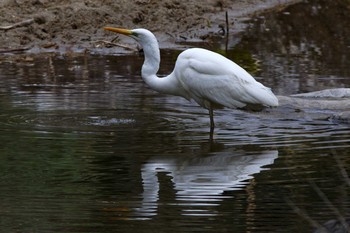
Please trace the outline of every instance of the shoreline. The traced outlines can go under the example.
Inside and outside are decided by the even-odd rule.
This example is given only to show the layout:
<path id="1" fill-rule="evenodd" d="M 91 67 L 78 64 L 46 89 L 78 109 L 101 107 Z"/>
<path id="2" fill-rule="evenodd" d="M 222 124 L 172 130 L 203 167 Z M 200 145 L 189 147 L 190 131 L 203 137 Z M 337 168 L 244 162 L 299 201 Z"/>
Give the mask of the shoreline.
<path id="1" fill-rule="evenodd" d="M 47 52 L 57 52 L 61 53 L 98 51 L 99 49 L 108 47 L 105 42 L 111 41 L 117 36 L 103 30 L 103 27 L 108 26 L 128 28 L 146 28 L 150 30 L 157 36 L 161 48 L 182 48 L 180 43 L 203 42 L 208 42 L 214 37 L 223 36 L 226 25 L 226 12 L 228 13 L 229 33 L 235 35 L 241 33 L 248 26 L 243 22 L 261 13 L 272 10 L 281 10 L 302 0 L 252 0 L 243 2 L 236 0 L 219 1 L 207 0 L 200 3 L 192 0 L 185 4 L 176 0 L 166 0 L 156 4 L 151 0 L 128 1 L 124 0 L 117 4 L 113 1 L 105 0 L 103 6 L 98 0 L 58 1 L 39 0 L 35 1 L 25 0 L 8 0 L 0 3 L 0 32 L 1 53 L 24 52 L 38 53 Z M 116 44 L 131 44 L 130 39 L 121 36 L 116 40 Z M 113 53 L 126 51 L 122 48 L 116 48 Z"/>

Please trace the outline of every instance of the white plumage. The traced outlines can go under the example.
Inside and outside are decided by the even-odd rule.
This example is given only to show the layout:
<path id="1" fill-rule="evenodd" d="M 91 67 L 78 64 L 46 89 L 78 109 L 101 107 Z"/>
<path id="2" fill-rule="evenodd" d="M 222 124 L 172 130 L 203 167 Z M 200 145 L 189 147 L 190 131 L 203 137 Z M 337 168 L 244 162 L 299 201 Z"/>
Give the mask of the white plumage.
<path id="1" fill-rule="evenodd" d="M 181 83 L 182 89 L 186 91 L 181 95 L 189 99 L 193 99 L 201 106 L 209 109 L 211 104 L 220 105 L 231 108 L 241 108 L 248 104 L 259 104 L 267 106 L 278 106 L 278 100 L 271 90 L 255 80 L 249 73 L 235 63 L 221 55 L 204 49 L 196 48 L 185 50 L 180 54 L 176 62 L 174 72 L 170 75 Z"/>
<path id="2" fill-rule="evenodd" d="M 160 55 L 158 43 L 156 37 L 149 31 L 145 29 L 137 29 L 131 30 L 107 27 L 104 29 L 130 36 L 139 42 L 143 48 L 145 57 L 145 61 L 142 67 L 142 78 L 151 88 L 159 92 L 174 95 L 181 96 L 189 100 L 192 99 L 201 106 L 209 110 L 211 123 L 211 138 L 214 128 L 213 109 L 222 106 L 230 108 L 242 108 L 249 104 L 256 104 L 266 106 L 278 106 L 278 99 L 269 88 L 258 82 L 247 72 L 234 62 L 217 53 L 204 49 L 198 48 L 194 48 L 186 50 L 179 55 L 172 73 L 166 77 L 160 78 L 156 76 L 159 68 L 160 60 Z"/>

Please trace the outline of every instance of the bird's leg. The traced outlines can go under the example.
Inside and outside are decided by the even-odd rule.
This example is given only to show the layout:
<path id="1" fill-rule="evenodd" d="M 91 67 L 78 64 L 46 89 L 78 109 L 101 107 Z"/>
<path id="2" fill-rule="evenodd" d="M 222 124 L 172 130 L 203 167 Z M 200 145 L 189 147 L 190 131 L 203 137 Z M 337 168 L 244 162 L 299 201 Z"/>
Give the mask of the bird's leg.
<path id="1" fill-rule="evenodd" d="M 210 123 L 210 140 L 213 140 L 214 128 L 215 128 L 214 119 L 213 112 L 213 108 L 210 107 L 209 109 Z"/>

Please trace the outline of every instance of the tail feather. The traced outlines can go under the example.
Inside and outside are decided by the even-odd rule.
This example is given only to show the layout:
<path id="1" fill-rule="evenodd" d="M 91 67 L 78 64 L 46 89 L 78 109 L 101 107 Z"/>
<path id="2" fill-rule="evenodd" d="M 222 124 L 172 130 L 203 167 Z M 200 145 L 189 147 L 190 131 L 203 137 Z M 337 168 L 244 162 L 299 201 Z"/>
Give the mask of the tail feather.
<path id="1" fill-rule="evenodd" d="M 260 83 L 259 84 L 261 85 L 254 85 L 250 92 L 251 96 L 257 101 L 253 103 L 261 104 L 265 106 L 268 106 L 275 107 L 279 105 L 277 97 L 274 95 L 270 88 L 266 87 Z"/>

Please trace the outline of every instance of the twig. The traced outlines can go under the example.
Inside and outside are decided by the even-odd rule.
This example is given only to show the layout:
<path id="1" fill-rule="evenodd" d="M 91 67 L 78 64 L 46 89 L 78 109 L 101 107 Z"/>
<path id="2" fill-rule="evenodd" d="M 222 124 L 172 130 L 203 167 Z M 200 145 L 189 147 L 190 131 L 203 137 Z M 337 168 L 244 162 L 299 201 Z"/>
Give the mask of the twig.
<path id="1" fill-rule="evenodd" d="M 123 48 L 129 50 L 137 51 L 138 50 L 129 46 L 113 42 L 102 40 L 98 40 L 96 41 L 91 42 L 94 43 L 101 43 L 109 45 Z"/>
<path id="2" fill-rule="evenodd" d="M 225 14 L 226 22 L 226 33 L 228 36 L 229 32 L 229 24 L 228 13 L 226 10 Z"/>
<path id="3" fill-rule="evenodd" d="M 7 26 L 2 26 L 1 25 L 0 30 L 6 30 L 4 31 L 8 30 L 18 27 L 26 26 L 31 24 L 35 22 L 35 20 L 33 19 L 27 19 L 29 20 L 25 20 L 21 22 L 20 22 Z"/>
<path id="4" fill-rule="evenodd" d="M 25 48 L 10 49 L 0 50 L 0 54 L 5 53 L 21 52 L 31 49 L 28 47 L 23 47 Z"/>
<path id="5" fill-rule="evenodd" d="M 344 179 L 348 186 L 350 186 L 350 179 L 348 174 L 341 162 L 338 156 L 334 153 L 333 155 L 335 159 L 340 170 L 340 172 L 342 175 Z"/>
<path id="6" fill-rule="evenodd" d="M 229 24 L 228 17 L 228 13 L 226 10 L 225 14 L 226 22 L 226 29 L 225 44 L 225 53 L 227 57 L 228 51 L 229 35 Z"/>
<path id="7" fill-rule="evenodd" d="M 114 42 L 113 43 L 119 39 L 119 36 L 117 36 L 110 41 L 110 42 Z"/>
<path id="8" fill-rule="evenodd" d="M 310 184 L 312 187 L 321 198 L 328 206 L 336 215 L 338 218 L 338 219 L 346 231 L 347 232 L 349 232 L 349 226 L 346 221 L 346 220 L 341 214 L 337 208 L 332 204 L 328 198 L 320 189 L 315 183 L 310 181 Z"/>
<path id="9" fill-rule="evenodd" d="M 320 224 L 316 221 L 311 218 L 307 213 L 295 205 L 292 201 L 287 198 L 286 201 L 288 205 L 292 208 L 295 213 L 296 213 L 301 217 L 308 221 L 314 228 L 321 229 L 325 232 L 329 232 L 325 229 L 325 227 Z"/>

